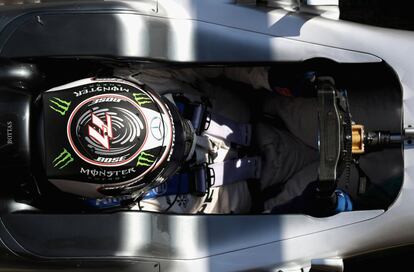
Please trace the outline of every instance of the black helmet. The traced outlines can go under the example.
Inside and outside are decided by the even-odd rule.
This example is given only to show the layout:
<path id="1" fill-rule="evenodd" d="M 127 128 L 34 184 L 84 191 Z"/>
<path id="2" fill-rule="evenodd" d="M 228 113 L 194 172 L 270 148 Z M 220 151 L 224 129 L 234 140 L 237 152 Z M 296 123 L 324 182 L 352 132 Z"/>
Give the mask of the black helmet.
<path id="1" fill-rule="evenodd" d="M 88 78 L 51 89 L 43 93 L 43 116 L 44 124 L 43 141 L 45 153 L 44 162 L 47 179 L 61 191 L 85 197 L 97 198 L 107 196 L 118 196 L 128 194 L 142 195 L 150 189 L 162 183 L 179 169 L 180 165 L 189 154 L 193 139 L 192 127 L 181 118 L 173 103 L 146 87 L 126 80 L 114 78 L 104 79 Z"/>

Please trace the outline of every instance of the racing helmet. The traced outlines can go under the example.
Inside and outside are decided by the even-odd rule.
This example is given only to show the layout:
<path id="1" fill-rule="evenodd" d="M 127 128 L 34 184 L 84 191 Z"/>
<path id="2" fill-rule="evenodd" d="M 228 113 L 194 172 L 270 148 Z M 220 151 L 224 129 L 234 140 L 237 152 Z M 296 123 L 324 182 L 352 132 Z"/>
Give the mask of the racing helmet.
<path id="1" fill-rule="evenodd" d="M 43 162 L 47 180 L 63 192 L 87 198 L 99 198 L 109 196 L 140 195 L 161 184 L 178 170 L 190 151 L 193 141 L 193 131 L 190 124 L 181 117 L 174 104 L 146 86 L 119 78 L 87 78 L 48 90 L 42 94 L 43 143 L 44 147 Z"/>

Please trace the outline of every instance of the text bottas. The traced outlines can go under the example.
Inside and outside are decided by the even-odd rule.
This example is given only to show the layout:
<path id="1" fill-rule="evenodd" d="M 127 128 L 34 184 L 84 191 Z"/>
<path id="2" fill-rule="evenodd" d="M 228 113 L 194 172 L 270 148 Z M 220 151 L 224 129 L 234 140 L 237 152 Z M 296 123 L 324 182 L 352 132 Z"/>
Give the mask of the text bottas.
<path id="1" fill-rule="evenodd" d="M 7 144 L 13 144 L 13 125 L 12 121 L 7 121 Z"/>

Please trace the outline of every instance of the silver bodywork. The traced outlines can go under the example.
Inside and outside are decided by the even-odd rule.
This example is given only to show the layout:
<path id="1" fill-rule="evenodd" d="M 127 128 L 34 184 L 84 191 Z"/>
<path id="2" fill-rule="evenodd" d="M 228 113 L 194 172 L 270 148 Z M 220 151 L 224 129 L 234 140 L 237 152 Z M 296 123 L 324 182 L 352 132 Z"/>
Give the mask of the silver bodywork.
<path id="1" fill-rule="evenodd" d="M 414 60 L 411 56 L 414 49 L 414 32 L 379 28 L 297 12 L 239 4 L 226 0 L 159 0 L 155 1 L 125 1 L 117 7 L 119 12 L 111 18 L 123 31 L 114 43 L 120 43 L 116 49 L 121 56 L 179 62 L 201 62 L 205 63 L 299 61 L 315 58 L 326 58 L 342 63 L 367 63 L 384 61 L 393 68 L 401 83 L 404 102 L 404 127 L 414 124 Z M 374 250 L 414 243 L 414 149 L 406 143 L 404 149 L 405 170 L 403 189 L 394 204 L 386 211 L 379 210 L 346 212 L 327 218 L 314 218 L 303 215 L 253 215 L 249 216 L 169 215 L 132 212 L 114 215 L 124 223 L 115 257 L 158 263 L 161 271 L 232 271 L 260 269 L 272 271 L 299 271 L 310 266 L 312 259 L 346 258 Z M 5 26 L 12 21 L 23 25 L 31 19 L 48 24 L 48 20 L 53 21 L 58 12 L 51 12 L 45 20 L 35 4 L 28 16 L 15 17 L 17 13 L 9 12 L 1 18 L 0 23 Z M 95 215 L 79 222 L 70 220 L 71 215 L 66 215 L 64 221 L 69 223 L 75 237 L 78 229 L 83 227 L 87 220 L 101 220 L 104 225 L 106 215 Z M 65 258 L 65 247 L 51 255 L 38 246 L 24 249 L 41 258 Z M 97 246 L 98 258 L 109 257 L 114 247 L 110 244 L 95 244 L 91 241 L 90 247 Z M 43 228 L 44 232 L 30 238 L 34 243 L 42 237 L 42 243 L 54 242 L 48 236 L 49 229 Z M 10 222 L 23 220 L 22 215 L 4 215 Z M 14 54 L 4 41 L 0 55 Z M 88 258 L 80 245 L 76 258 Z M 1 41 L 10 38 L 10 33 L 3 31 L 0 36 Z M 84 55 L 93 55 L 92 49 L 85 48 Z M 55 54 L 60 56 L 58 40 L 56 42 Z M 86 9 L 85 14 L 93 13 L 93 5 Z M 113 10 L 112 2 L 107 2 L 108 8 Z M 43 215 L 29 215 L 39 217 L 39 225 Z M 13 232 L 24 232 L 23 228 Z M 76 237 L 81 240 L 88 237 Z"/>

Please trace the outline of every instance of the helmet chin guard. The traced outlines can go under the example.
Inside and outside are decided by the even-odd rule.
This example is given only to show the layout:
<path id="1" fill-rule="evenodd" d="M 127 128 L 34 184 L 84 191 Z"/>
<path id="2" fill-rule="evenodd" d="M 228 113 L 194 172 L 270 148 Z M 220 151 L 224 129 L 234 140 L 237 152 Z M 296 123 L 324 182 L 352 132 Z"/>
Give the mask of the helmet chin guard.
<path id="1" fill-rule="evenodd" d="M 186 148 L 181 144 L 175 145 L 176 137 L 182 138 L 184 133 L 181 118 L 176 110 L 174 105 L 170 104 L 156 93 L 143 86 L 117 78 L 101 79 L 90 78 L 81 80 L 48 90 L 43 95 L 43 107 L 45 156 L 44 161 L 47 179 L 62 191 L 84 197 L 90 197 L 117 196 L 125 194 L 135 194 L 139 195 L 160 184 L 178 169 L 181 161 L 186 155 Z"/>

